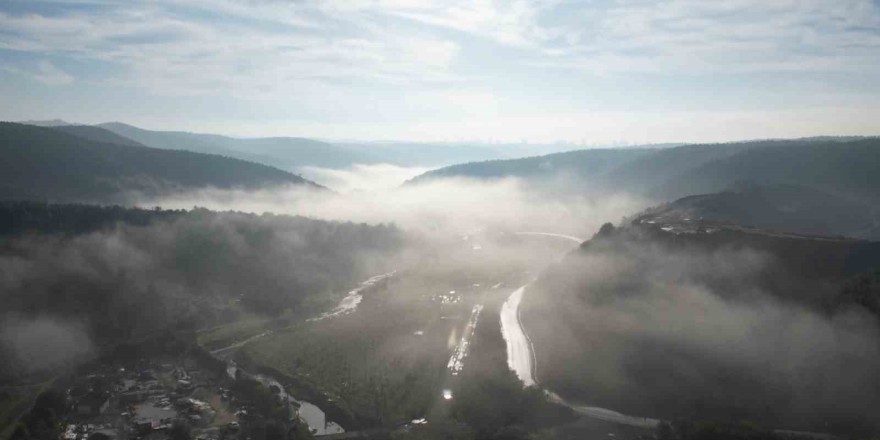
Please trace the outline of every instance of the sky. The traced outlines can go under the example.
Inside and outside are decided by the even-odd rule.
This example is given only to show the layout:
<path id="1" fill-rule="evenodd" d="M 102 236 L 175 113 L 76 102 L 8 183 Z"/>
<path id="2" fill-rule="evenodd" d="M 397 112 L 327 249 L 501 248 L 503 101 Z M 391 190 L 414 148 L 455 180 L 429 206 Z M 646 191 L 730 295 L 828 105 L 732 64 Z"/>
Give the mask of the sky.
<path id="1" fill-rule="evenodd" d="M 0 0 L 0 120 L 61 119 L 83 123 L 120 121 L 152 129 L 182 130 L 244 136 L 301 136 L 328 139 L 456 141 L 618 143 L 723 141 L 775 137 L 880 134 L 876 118 L 880 105 L 880 0 L 612 0 L 584 1 L 550 0 L 320 0 Z"/>

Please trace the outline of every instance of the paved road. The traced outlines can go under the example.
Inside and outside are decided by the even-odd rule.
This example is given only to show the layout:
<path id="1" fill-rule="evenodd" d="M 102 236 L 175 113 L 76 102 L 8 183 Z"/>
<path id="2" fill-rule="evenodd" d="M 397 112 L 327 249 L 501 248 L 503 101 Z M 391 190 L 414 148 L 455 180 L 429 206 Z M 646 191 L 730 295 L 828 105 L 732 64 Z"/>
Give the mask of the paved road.
<path id="1" fill-rule="evenodd" d="M 501 323 L 502 333 L 507 345 L 508 366 L 526 386 L 536 385 L 536 362 L 533 345 L 522 323 L 520 316 L 520 306 L 527 284 L 513 291 L 501 308 Z M 626 415 L 609 409 L 576 405 L 570 403 L 551 391 L 545 391 L 551 401 L 567 406 L 576 412 L 587 417 L 615 423 L 643 428 L 654 428 L 661 420 Z M 537 235 L 565 239 L 579 244 L 583 242 L 581 238 L 567 235 L 545 232 L 517 232 L 516 235 Z"/>
<path id="2" fill-rule="evenodd" d="M 502 333 L 507 344 L 508 364 L 526 386 L 536 385 L 536 365 L 533 345 L 524 328 L 520 316 L 520 304 L 528 284 L 517 289 L 508 297 L 501 310 L 501 317 Z M 627 415 L 605 408 L 577 405 L 567 402 L 560 396 L 548 390 L 544 390 L 549 400 L 568 407 L 579 414 L 595 419 L 635 427 L 651 429 L 656 427 L 662 420 L 657 419 Z M 818 440 L 835 440 L 840 438 L 826 433 L 783 430 L 774 430 L 780 434 L 812 438 Z M 542 232 L 517 232 L 518 235 L 535 235 L 553 237 L 565 239 L 580 243 L 584 242 L 581 238 L 561 234 Z"/>
<path id="3" fill-rule="evenodd" d="M 506 342 L 508 357 L 508 366 L 526 386 L 536 385 L 535 377 L 536 365 L 532 343 L 524 329 L 520 316 L 520 304 L 528 283 L 512 292 L 502 306 L 500 316 L 502 334 Z M 584 240 L 578 237 L 562 234 L 546 232 L 529 232 L 525 231 L 514 233 L 518 235 L 531 235 L 558 238 L 581 244 Z"/>
<path id="4" fill-rule="evenodd" d="M 543 232 L 516 232 L 515 235 L 533 235 L 553 237 L 560 238 L 573 241 L 579 244 L 585 241 L 581 238 L 569 235 L 553 233 Z"/>
<path id="5" fill-rule="evenodd" d="M 536 385 L 533 368 L 535 364 L 531 341 L 525 333 L 519 316 L 519 307 L 526 285 L 515 290 L 502 305 L 500 316 L 502 334 L 505 340 L 507 349 L 507 362 L 509 367 L 526 386 Z"/>

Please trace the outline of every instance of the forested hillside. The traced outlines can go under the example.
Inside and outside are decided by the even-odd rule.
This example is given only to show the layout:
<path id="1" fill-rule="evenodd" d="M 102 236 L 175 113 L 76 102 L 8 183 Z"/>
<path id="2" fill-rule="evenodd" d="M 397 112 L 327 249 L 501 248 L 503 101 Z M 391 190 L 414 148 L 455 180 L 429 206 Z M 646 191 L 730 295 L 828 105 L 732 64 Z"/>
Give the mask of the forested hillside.
<path id="1" fill-rule="evenodd" d="M 316 185 L 296 175 L 267 166 L 219 156 L 182 151 L 173 151 L 96 141 L 96 131 L 89 129 L 76 129 L 77 135 L 67 133 L 58 128 L 48 128 L 11 123 L 0 123 L 0 199 L 13 200 L 90 201 L 119 201 L 128 193 L 136 192 L 151 195 L 175 191 L 208 187 L 227 188 L 252 188 L 276 185 Z"/>
<path id="2" fill-rule="evenodd" d="M 876 240 L 880 239 L 880 210 L 869 202 L 861 201 L 857 198 L 837 195 L 803 186 L 782 184 L 768 185 L 734 185 L 723 192 L 688 196 L 649 210 L 652 220 L 680 225 L 689 224 L 708 228 L 713 223 L 733 224 L 772 231 L 784 231 L 802 234 L 851 237 Z"/>
<path id="3" fill-rule="evenodd" d="M 202 209 L 187 211 L 146 210 L 18 202 L 0 204 L 0 220 L 3 236 L 0 240 L 0 301 L 5 305 L 0 321 L 0 346 L 4 379 L 14 374 L 62 367 L 68 353 L 44 354 L 37 340 L 17 341 L 18 336 L 40 338 L 59 329 L 95 346 L 146 336 L 158 329 L 181 325 L 190 328 L 214 326 L 247 316 L 304 317 L 326 310 L 357 282 L 384 268 L 385 259 L 400 249 L 405 238 L 395 226 L 330 222 L 290 216 L 214 212 Z M 35 353 L 48 358 L 41 363 L 27 358 Z"/>
<path id="4" fill-rule="evenodd" d="M 522 319 L 535 348 L 538 382 L 574 402 L 613 409 L 629 414 L 666 419 L 745 420 L 779 428 L 832 432 L 856 436 L 879 428 L 870 410 L 880 404 L 880 395 L 875 388 L 862 386 L 880 379 L 880 361 L 876 275 L 870 268 L 880 265 L 879 243 L 777 234 L 736 228 L 687 229 L 648 215 L 630 226 L 616 229 L 609 227 L 542 274 L 524 298 Z"/>
<path id="5" fill-rule="evenodd" d="M 560 171 L 580 179 L 573 181 L 577 189 L 596 188 L 631 192 L 664 200 L 670 200 L 690 195 L 717 192 L 743 182 L 762 185 L 783 184 L 798 185 L 849 197 L 875 202 L 880 184 L 880 138 L 835 138 L 827 137 L 790 140 L 691 145 L 653 150 L 587 150 L 522 159 L 462 164 L 431 171 L 411 180 L 416 182 L 449 177 L 464 177 L 484 179 L 519 177 L 533 182 L 557 177 Z"/>
<path id="6" fill-rule="evenodd" d="M 737 182 L 747 182 L 761 184 L 783 184 L 800 185 L 840 195 L 845 195 L 873 202 L 880 202 L 880 172 L 880 138 L 870 138 L 852 141 L 840 142 L 831 140 L 771 143 L 742 151 L 734 155 L 708 162 L 668 179 L 659 190 L 659 194 L 674 196 L 693 194 L 698 189 L 700 193 L 720 191 Z"/>
<path id="7" fill-rule="evenodd" d="M 652 153 L 654 150 L 642 149 L 594 149 L 566 152 L 518 159 L 498 160 L 460 164 L 442 168 L 428 172 L 410 180 L 409 184 L 420 183 L 435 179 L 457 177 L 481 179 L 495 179 L 509 177 L 530 179 L 575 177 L 587 182 L 599 182 L 609 173 L 621 165 Z"/>
<path id="8" fill-rule="evenodd" d="M 115 133 L 111 131 L 96 126 L 82 125 L 60 125 L 52 127 L 53 129 L 92 141 L 122 145 L 142 147 L 148 146 L 141 143 Z"/>

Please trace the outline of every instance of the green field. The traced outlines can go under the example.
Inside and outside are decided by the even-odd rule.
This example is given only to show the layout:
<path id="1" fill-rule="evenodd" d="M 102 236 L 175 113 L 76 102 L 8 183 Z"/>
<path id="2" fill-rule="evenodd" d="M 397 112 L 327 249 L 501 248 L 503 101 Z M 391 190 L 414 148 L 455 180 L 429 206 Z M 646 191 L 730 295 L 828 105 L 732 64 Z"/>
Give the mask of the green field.
<path id="1" fill-rule="evenodd" d="M 446 367 L 452 347 L 459 336 L 470 310 L 470 302 L 474 293 L 464 287 L 465 279 L 456 284 L 428 283 L 419 275 L 408 275 L 395 280 L 388 287 L 367 295 L 355 313 L 314 322 L 305 322 L 249 344 L 242 350 L 254 361 L 300 379 L 327 393 L 355 416 L 384 424 L 424 417 L 439 392 L 439 388 L 446 374 Z M 442 294 L 446 294 L 455 289 L 460 302 L 443 304 Z"/>

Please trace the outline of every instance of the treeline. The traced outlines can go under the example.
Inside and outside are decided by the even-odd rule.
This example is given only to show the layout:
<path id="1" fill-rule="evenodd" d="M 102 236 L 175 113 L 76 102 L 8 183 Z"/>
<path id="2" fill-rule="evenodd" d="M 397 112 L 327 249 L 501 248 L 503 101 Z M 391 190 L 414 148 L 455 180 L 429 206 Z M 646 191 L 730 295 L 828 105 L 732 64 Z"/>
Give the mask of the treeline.
<path id="1" fill-rule="evenodd" d="M 77 235 L 108 228 L 118 223 L 136 226 L 145 226 L 155 221 L 175 219 L 186 214 L 186 210 L 145 209 L 124 207 L 116 205 L 106 206 L 83 204 L 57 204 L 27 201 L 0 201 L 0 237 L 28 234 L 58 234 Z"/>
<path id="2" fill-rule="evenodd" d="M 323 221 L 300 217 L 267 214 L 259 215 L 205 210 L 171 211 L 18 203 L 0 207 L 5 234 L 0 241 L 0 296 L 5 312 L 0 319 L 0 350 L 5 350 L 3 374 L 11 370 L 50 368 L 58 361 L 42 351 L 26 357 L 9 355 L 9 351 L 26 352 L 41 336 L 58 333 L 71 341 L 89 340 L 97 346 L 143 335 L 166 326 L 186 323 L 189 327 L 198 328 L 229 322 L 243 313 L 270 315 L 315 313 L 359 281 L 383 267 L 385 259 L 403 247 L 404 235 L 394 225 L 371 225 Z M 32 334 L 37 339 L 24 341 L 19 336 Z"/>

